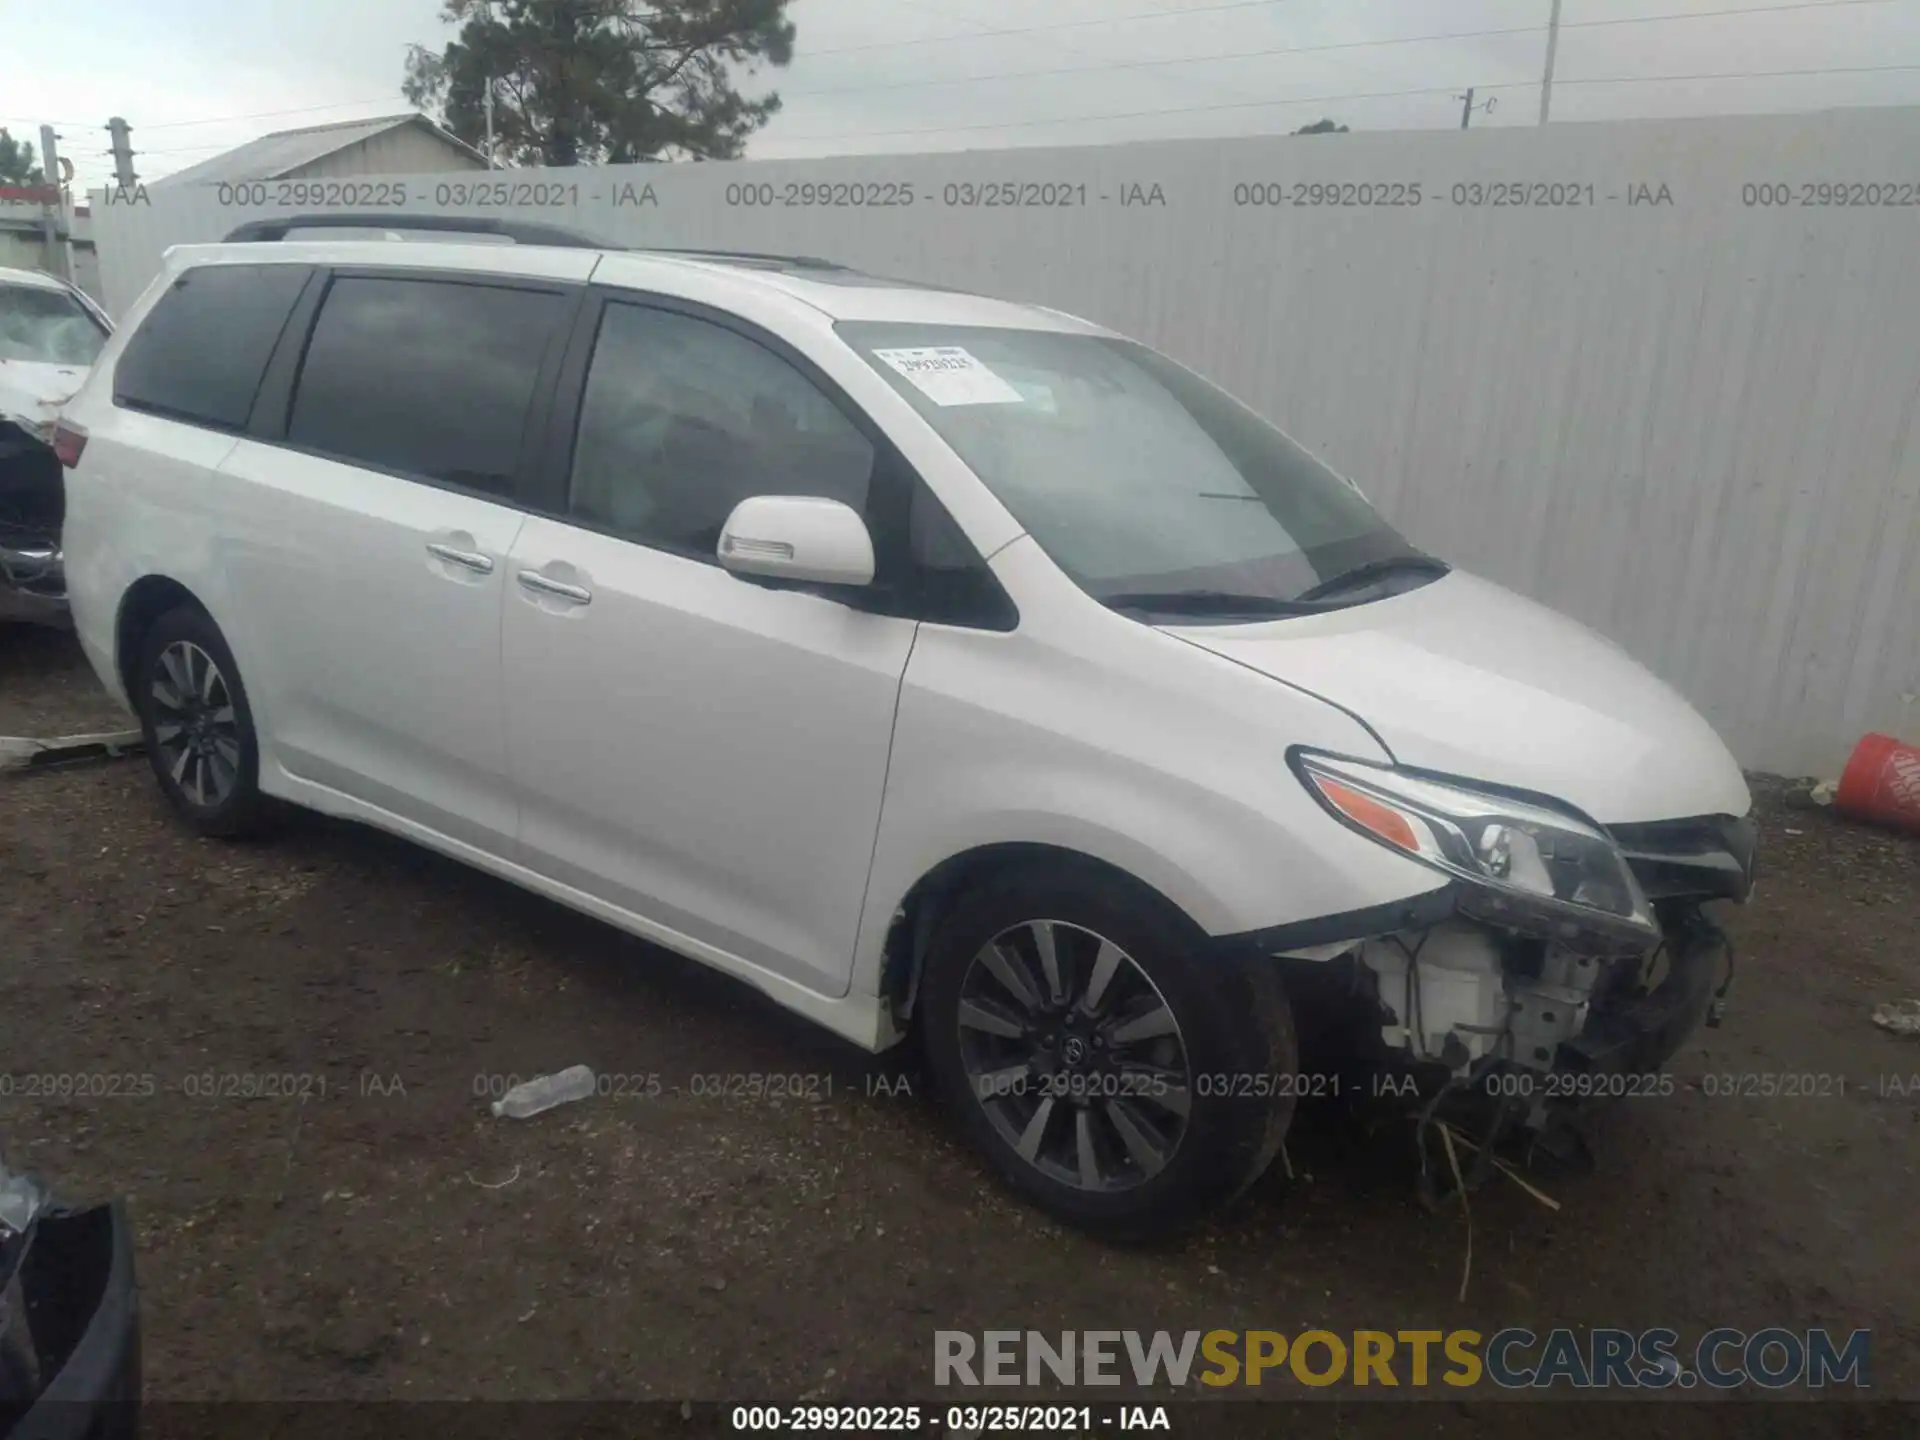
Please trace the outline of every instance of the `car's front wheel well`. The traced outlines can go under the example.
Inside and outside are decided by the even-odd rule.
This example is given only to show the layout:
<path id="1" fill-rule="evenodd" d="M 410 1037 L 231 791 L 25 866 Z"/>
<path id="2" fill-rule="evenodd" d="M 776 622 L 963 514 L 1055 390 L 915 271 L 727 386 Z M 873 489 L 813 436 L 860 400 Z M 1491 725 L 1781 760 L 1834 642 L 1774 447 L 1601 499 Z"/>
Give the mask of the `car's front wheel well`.
<path id="1" fill-rule="evenodd" d="M 115 666 L 125 694 L 132 702 L 137 682 L 133 673 L 142 640 L 156 620 L 179 605 L 191 605 L 204 611 L 205 607 L 186 587 L 166 576 L 148 575 L 135 582 L 122 597 L 115 628 Z"/>
<path id="2" fill-rule="evenodd" d="M 901 1029 L 910 1025 L 916 1010 L 923 962 L 947 908 L 963 895 L 1008 869 L 1078 871 L 1146 900 L 1198 934 L 1194 920 L 1163 893 L 1117 865 L 1079 851 L 1044 843 L 1008 842 L 977 847 L 946 859 L 922 876 L 902 900 L 893 917 L 886 944 L 880 989 Z"/>

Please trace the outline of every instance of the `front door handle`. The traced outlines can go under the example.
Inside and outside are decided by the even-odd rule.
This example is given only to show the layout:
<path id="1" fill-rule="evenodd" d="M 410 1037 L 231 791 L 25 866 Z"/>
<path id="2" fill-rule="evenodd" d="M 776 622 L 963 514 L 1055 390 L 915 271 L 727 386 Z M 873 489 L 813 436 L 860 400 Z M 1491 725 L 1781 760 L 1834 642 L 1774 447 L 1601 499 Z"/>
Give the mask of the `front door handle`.
<path id="1" fill-rule="evenodd" d="M 555 580 L 533 570 L 520 570 L 517 576 L 518 582 L 526 589 L 566 600 L 579 605 L 588 605 L 592 598 L 591 592 L 583 587 Z"/>
<path id="2" fill-rule="evenodd" d="M 426 545 L 427 552 L 439 559 L 483 575 L 492 573 L 494 566 L 493 558 L 484 554 L 461 550 L 445 544 L 431 542 Z"/>

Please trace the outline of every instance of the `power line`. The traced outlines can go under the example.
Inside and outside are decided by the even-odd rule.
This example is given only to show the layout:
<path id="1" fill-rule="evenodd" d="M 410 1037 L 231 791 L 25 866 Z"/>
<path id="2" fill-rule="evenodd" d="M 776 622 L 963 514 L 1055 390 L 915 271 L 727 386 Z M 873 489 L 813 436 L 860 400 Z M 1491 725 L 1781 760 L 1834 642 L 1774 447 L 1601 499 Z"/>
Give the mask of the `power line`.
<path id="1" fill-rule="evenodd" d="M 980 83 L 1003 79 L 1054 77 L 1076 74 L 1092 74 L 1293 55 L 1303 55 L 1392 46 L 1538 34 L 1548 28 L 1543 23 L 1434 34 L 1239 51 L 1179 57 L 1164 57 L 1099 65 L 1002 72 L 973 76 L 927 79 L 798 90 L 783 89 L 778 93 L 785 99 Z M 1561 30 L 1672 22 L 1788 11 L 1829 10 L 1894 3 L 1890 0 L 1801 0 L 1797 3 L 1738 7 L 1709 11 L 1677 12 L 1562 23 Z"/>
<path id="2" fill-rule="evenodd" d="M 814 89 L 778 91 L 783 100 L 822 95 L 835 95 L 899 89 L 916 89 L 1008 79 L 1048 77 L 1075 74 L 1090 74 L 1291 55 L 1316 54 L 1342 50 L 1543 32 L 1545 25 L 1530 25 L 1433 35 L 1332 43 L 1320 45 L 1236 51 L 1216 54 L 1120 62 L 1090 66 L 1006 72 L 974 76 L 927 79 Z"/>
<path id="3" fill-rule="evenodd" d="M 1237 51 L 1215 54 L 1120 62 L 1102 65 L 995 73 L 975 76 L 915 80 L 806 90 L 780 90 L 782 100 L 819 95 L 835 95 L 897 89 L 915 89 L 1007 79 L 1047 77 L 1075 74 L 1090 74 L 1291 55 L 1316 54 L 1342 50 L 1536 33 L 1543 31 L 1545 25 L 1529 25 L 1432 35 L 1331 43 L 1321 45 Z"/>
<path id="4" fill-rule="evenodd" d="M 199 146 L 163 148 L 155 150 L 143 149 L 138 153 L 143 156 L 153 156 L 191 154 L 231 149 L 236 147 L 226 142 L 217 142 Z"/>
<path id="5" fill-rule="evenodd" d="M 784 141 L 825 139 L 874 138 L 969 132 L 983 130 L 1016 129 L 1042 125 L 1059 125 L 1128 119 L 1334 102 L 1339 101 L 1387 99 L 1452 93 L 1452 86 L 1441 86 L 1386 92 L 1293 97 L 1236 103 L 1059 117 L 1021 121 L 1005 121 L 884 131 L 848 131 L 780 137 Z"/>
<path id="6" fill-rule="evenodd" d="M 928 0 L 896 0 L 896 2 L 953 23 L 966 25 L 976 32 L 991 32 L 994 28 L 990 23 L 952 14 L 931 4 Z M 1105 58 L 1050 36 L 1034 42 L 1084 62 L 1093 62 L 1091 68 L 1100 69 Z M 1175 76 L 1155 77 L 1174 80 L 1177 87 L 1183 89 Z M 1244 97 L 1245 91 L 1235 90 L 1227 93 Z M 1067 73 L 1080 67 L 1068 67 Z"/>
<path id="7" fill-rule="evenodd" d="M 1539 24 L 1377 39 L 1088 66 L 996 73 L 986 75 L 780 92 L 785 99 L 983 82 L 999 79 L 1051 77 L 1076 73 L 1099 73 L 1256 58 L 1532 34 L 1546 29 Z M 1290 0 L 1232 0 L 1182 9 L 1160 9 L 1100 19 L 1056 22 L 1043 25 L 979 30 L 967 35 L 926 37 L 801 52 L 802 58 L 976 39 L 1026 35 L 1062 30 L 1271 7 Z M 1713 10 L 1563 22 L 1563 30 L 1674 22 L 1782 12 L 1843 9 L 1895 3 L 1891 0 L 1798 0 L 1787 4 L 1742 6 Z M 158 123 L 138 127 L 142 132 L 220 124 L 390 103 L 392 95 L 368 99 Z M 75 128 L 96 128 L 94 122 L 5 117 L 5 123 L 54 125 Z M 143 154 L 186 153 L 176 149 Z M 974 23 L 954 17 L 955 23 Z"/>
<path id="8" fill-rule="evenodd" d="M 1793 3 L 1737 7 L 1708 11 L 1674 12 L 1650 16 L 1615 17 L 1561 22 L 1561 30 L 1605 27 L 1648 23 L 1815 10 L 1836 10 L 1875 4 L 1896 3 L 1896 0 L 1793 0 Z"/>
<path id="9" fill-rule="evenodd" d="M 1172 18 L 1234 10 L 1269 8 L 1292 0 L 1232 0 L 1228 3 L 1219 3 L 1187 9 L 1163 9 L 1095 20 L 1085 20 L 1003 29 L 982 29 L 968 35 L 927 37 L 893 42 L 882 42 L 804 52 L 810 56 L 848 53 L 968 39 L 981 39 L 1125 23 L 1129 21 Z M 362 101 L 342 102 L 290 109 L 200 118 L 192 120 L 164 122 L 138 127 L 142 132 L 235 122 L 387 103 L 394 97 L 384 96 Z M 142 154 L 185 153 L 180 151 L 142 151 Z M 945 17 L 962 24 L 973 23 L 953 17 Z"/>
<path id="10" fill-rule="evenodd" d="M 1224 12 L 1273 7 L 1291 0 L 1233 0 L 1227 2 L 1181 9 L 1160 9 L 1117 16 L 999 29 L 984 29 L 970 35 L 921 37 L 905 40 L 880 42 L 802 51 L 802 58 L 862 52 L 955 41 L 1035 34 L 1065 29 L 1115 25 L 1137 21 L 1173 19 Z M 1895 0 L 1802 0 L 1798 3 L 1750 6 L 1672 16 L 1628 17 L 1577 22 L 1579 28 L 1642 23 L 1650 19 L 1683 19 L 1826 8 L 1846 8 L 1854 5 L 1891 3 Z M 1561 28 L 1576 28 L 1576 24 L 1568 21 Z M 1542 30 L 1545 26 L 1524 27 Z"/>
<path id="11" fill-rule="evenodd" d="M 1899 72 L 1920 70 L 1920 63 L 1846 67 L 1820 67 L 1767 71 L 1702 73 L 1686 75 L 1654 75 L 1611 77 L 1565 78 L 1555 76 L 1555 85 L 1627 84 L 1640 83 L 1679 83 L 1707 80 L 1774 78 Z"/>
<path id="12" fill-rule="evenodd" d="M 1261 8 L 1289 3 L 1293 0 L 1231 0 L 1231 3 L 1219 3 L 1180 9 L 1161 9 L 1124 15 L 1001 29 L 987 29 L 960 36 L 932 36 L 896 41 L 876 42 L 806 51 L 806 58 L 956 41 L 1035 34 L 1060 30 L 1114 25 L 1138 21 L 1185 18 L 1198 15 Z"/>
<path id="13" fill-rule="evenodd" d="M 149 131 L 242 121 L 368 105 L 392 103 L 394 96 L 384 96 L 362 101 L 341 102 L 291 109 L 212 117 L 185 121 L 165 122 L 139 127 L 142 131 Z"/>
<path id="14" fill-rule="evenodd" d="M 1534 34 L 1546 29 L 1539 24 L 1182 57 L 1105 64 L 781 92 L 786 99 L 985 82 L 996 80 L 1129 71 L 1183 65 Z M 1290 0 L 1232 0 L 1184 9 L 1159 9 L 1106 18 L 997 29 L 980 29 L 969 35 L 924 37 L 803 52 L 805 58 L 966 40 L 1028 35 L 1064 30 L 1272 7 Z M 898 136 L 995 129 L 1240 109 L 1442 93 L 1446 88 L 1238 103 L 1052 119 L 786 137 L 792 140 Z M 1775 13 L 1847 9 L 1894 3 L 1890 0 L 1795 0 L 1791 3 L 1563 22 L 1562 30 L 1676 22 Z M 1674 76 L 1638 76 L 1556 80 L 1560 84 L 1615 84 L 1870 73 L 1920 68 L 1896 65 Z M 391 95 L 361 100 L 159 123 L 140 127 L 143 132 L 229 123 L 390 103 Z M 91 122 L 12 117 L 11 123 L 52 125 L 77 129 L 95 128 Z M 222 144 L 141 152 L 154 156 L 226 148 Z"/>
<path id="15" fill-rule="evenodd" d="M 1402 98 L 1457 93 L 1449 86 L 1383 92 L 1287 97 L 1261 101 L 1022 120 L 925 127 L 886 131 L 848 131 L 780 137 L 782 143 L 806 140 L 863 139 L 1014 129 L 1276 107 Z M 1569 78 L 1556 77 L 1555 86 L 1648 83 L 1682 83 L 1698 81 L 1920 71 L 1920 63 L 1856 67 L 1825 67 L 1774 71 L 1722 72 L 1704 74 Z M 1538 81 L 1515 81 L 1485 89 L 1527 88 Z"/>

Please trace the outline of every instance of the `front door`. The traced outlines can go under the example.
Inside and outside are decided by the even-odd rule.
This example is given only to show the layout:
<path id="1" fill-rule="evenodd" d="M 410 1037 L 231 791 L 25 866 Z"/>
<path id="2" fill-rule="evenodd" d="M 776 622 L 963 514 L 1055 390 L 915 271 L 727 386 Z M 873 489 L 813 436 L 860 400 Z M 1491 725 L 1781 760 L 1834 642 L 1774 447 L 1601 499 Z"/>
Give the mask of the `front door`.
<path id="1" fill-rule="evenodd" d="M 765 493 L 828 495 L 868 514 L 878 468 L 874 444 L 818 385 L 770 344 L 714 318 L 640 304 L 605 304 L 581 396 L 565 519 L 529 518 L 508 560 L 502 655 L 511 765 L 519 796 L 522 855 L 534 869 L 689 939 L 775 972 L 830 997 L 845 994 L 880 811 L 897 699 L 916 624 L 841 596 L 753 583 L 720 569 L 714 559 L 720 528 L 738 500 Z"/>

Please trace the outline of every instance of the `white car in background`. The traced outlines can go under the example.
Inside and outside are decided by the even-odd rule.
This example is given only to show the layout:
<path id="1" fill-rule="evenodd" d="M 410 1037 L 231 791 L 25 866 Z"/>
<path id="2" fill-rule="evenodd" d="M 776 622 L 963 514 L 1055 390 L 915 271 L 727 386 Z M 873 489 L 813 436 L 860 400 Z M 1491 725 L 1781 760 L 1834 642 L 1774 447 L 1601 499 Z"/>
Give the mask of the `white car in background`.
<path id="1" fill-rule="evenodd" d="M 103 311 L 78 288 L 40 272 L 0 267 L 0 622 L 15 620 L 66 625 L 67 612 L 60 546 L 63 500 L 61 465 L 53 448 L 54 425 L 60 408 L 79 388 L 113 328 Z"/>
<path id="2" fill-rule="evenodd" d="M 541 230 L 526 244 L 279 243 L 284 222 L 174 251 L 61 420 L 74 622 L 95 671 L 140 717 L 157 780 L 186 823 L 216 836 L 254 829 L 283 801 L 386 828 L 747 980 L 786 1006 L 875 1051 L 918 1031 L 932 1075 L 965 1131 L 1021 1192 L 1076 1225 L 1131 1234 L 1186 1220 L 1245 1188 L 1275 1156 L 1297 1098 L 1328 1092 L 1302 1042 L 1416 1079 L 1423 1138 L 1440 1106 L 1487 1101 L 1490 1132 L 1550 1127 L 1568 1098 L 1635 1093 L 1723 994 L 1724 938 L 1701 907 L 1749 893 L 1755 834 L 1744 776 L 1714 733 L 1676 693 L 1587 629 L 1417 550 L 1325 463 L 1213 385 L 1147 347 L 1060 312 L 884 280 L 804 258 L 615 250 Z"/>

